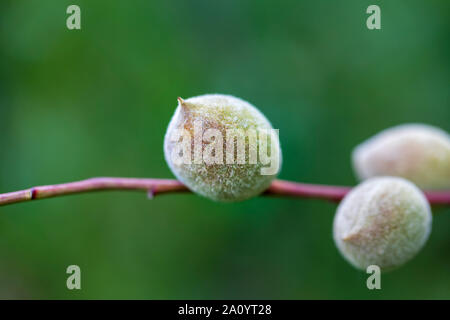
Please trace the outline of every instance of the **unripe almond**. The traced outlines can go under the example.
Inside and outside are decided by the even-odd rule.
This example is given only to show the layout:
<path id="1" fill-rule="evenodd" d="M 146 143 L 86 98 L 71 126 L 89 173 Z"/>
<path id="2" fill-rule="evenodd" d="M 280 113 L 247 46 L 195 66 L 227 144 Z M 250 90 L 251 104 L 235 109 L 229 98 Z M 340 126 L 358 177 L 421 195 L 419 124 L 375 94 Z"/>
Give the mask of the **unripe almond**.
<path id="1" fill-rule="evenodd" d="M 450 136 L 445 131 L 428 125 L 418 124 L 407 124 L 384 130 L 355 148 L 352 156 L 354 169 L 358 177 L 362 180 L 376 176 L 398 176 L 410 180 L 422 189 L 441 189 L 450 188 Z"/>
<path id="2" fill-rule="evenodd" d="M 279 171 L 281 163 L 281 152 L 278 135 L 274 132 L 270 123 L 262 113 L 249 103 L 233 96 L 217 94 L 208 94 L 183 100 L 179 97 L 179 104 L 165 134 L 164 148 L 165 158 L 174 175 L 191 190 L 211 199 L 219 201 L 241 201 L 257 195 L 266 190 Z M 270 164 L 266 160 L 262 161 L 261 154 L 264 150 L 270 159 Z M 181 148 L 180 143 L 186 139 L 188 143 Z M 180 161 L 181 154 L 186 157 Z M 272 171 L 266 167 L 272 167 Z"/>
<path id="3" fill-rule="evenodd" d="M 364 270 L 371 265 L 378 265 L 382 271 L 388 271 L 402 265 L 415 256 L 424 245 L 431 230 L 432 216 L 428 202 L 423 193 L 412 183 L 402 178 L 394 177 L 380 177 L 367 180 L 350 191 L 341 202 L 334 219 L 333 232 L 335 242 L 342 255 L 353 265 L 357 268 Z"/>

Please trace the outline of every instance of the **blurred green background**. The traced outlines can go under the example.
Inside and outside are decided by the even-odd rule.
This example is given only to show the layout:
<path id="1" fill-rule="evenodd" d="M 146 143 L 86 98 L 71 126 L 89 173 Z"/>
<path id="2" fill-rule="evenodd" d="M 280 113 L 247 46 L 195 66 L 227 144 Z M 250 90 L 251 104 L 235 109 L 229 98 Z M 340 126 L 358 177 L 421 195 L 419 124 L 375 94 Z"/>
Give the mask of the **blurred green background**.
<path id="1" fill-rule="evenodd" d="M 40 185 L 66 182 L 96 176 L 173 178 L 163 158 L 162 145 L 164 132 L 177 103 L 176 98 L 217 92 L 235 95 L 257 105 L 280 131 L 284 162 L 280 178 L 313 183 L 352 185 L 356 183 L 350 164 L 351 148 L 382 129 L 405 122 L 425 122 L 450 131 L 450 1 L 368 1 L 364 0 L 254 1 L 234 0 L 220 1 L 78 1 L 1 1 L 0 8 L 0 193 Z M 411 263 L 382 277 L 382 291 L 369 291 L 366 287 L 367 274 L 354 270 L 339 254 L 330 235 L 336 204 L 316 200 L 260 198 L 232 204 L 215 203 L 194 195 L 166 195 L 148 201 L 144 193 L 110 192 L 70 196 L 3 207 L 0 211 L 0 298 L 26 298 L 77 299 L 81 298 L 186 299 L 256 298 L 261 299 L 311 299 L 450 298 L 450 209 L 436 209 L 432 234 L 425 248 Z M 82 291 L 69 291 L 66 287 L 66 268 L 73 263 L 81 267 Z M 82 29 L 70 31 L 66 28 L 66 7 L 72 3 L 81 6 Z M 371 31 L 366 28 L 366 8 L 371 4 L 380 4 L 382 29 Z"/>

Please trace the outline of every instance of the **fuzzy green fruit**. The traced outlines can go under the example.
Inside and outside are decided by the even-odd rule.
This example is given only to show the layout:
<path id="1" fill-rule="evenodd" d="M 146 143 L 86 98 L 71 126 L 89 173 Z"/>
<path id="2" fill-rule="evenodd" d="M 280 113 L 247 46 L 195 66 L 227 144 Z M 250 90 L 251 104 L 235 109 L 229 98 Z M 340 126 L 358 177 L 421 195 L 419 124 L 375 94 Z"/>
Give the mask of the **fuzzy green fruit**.
<path id="1" fill-rule="evenodd" d="M 397 176 L 402 177 L 411 181 L 421 188 L 426 189 L 443 189 L 450 188 L 450 137 L 445 131 L 431 126 L 419 124 L 407 124 L 391 128 L 383 131 L 356 147 L 353 152 L 353 166 L 358 177 L 362 180 L 376 176 Z"/>
<path id="2" fill-rule="evenodd" d="M 171 120 L 165 136 L 164 147 L 165 159 L 175 176 L 192 191 L 216 201 L 241 201 L 257 195 L 266 190 L 277 175 L 281 164 L 281 152 L 278 135 L 274 133 L 271 124 L 261 112 L 249 103 L 233 96 L 216 94 L 209 94 L 183 100 L 179 97 L 179 103 L 174 115 Z M 264 149 L 270 158 L 270 165 L 267 160 L 261 157 L 261 153 Z M 267 170 L 269 166 L 277 170 Z M 233 149 L 228 149 L 231 144 Z"/>
<path id="3" fill-rule="evenodd" d="M 342 255 L 353 265 L 357 268 L 364 270 L 370 265 L 378 265 L 382 271 L 388 271 L 400 266 L 415 256 L 424 245 L 431 231 L 432 216 L 428 202 L 423 193 L 412 183 L 402 178 L 394 177 L 379 177 L 367 180 L 350 191 L 339 205 L 334 219 L 333 232 L 335 242 Z"/>

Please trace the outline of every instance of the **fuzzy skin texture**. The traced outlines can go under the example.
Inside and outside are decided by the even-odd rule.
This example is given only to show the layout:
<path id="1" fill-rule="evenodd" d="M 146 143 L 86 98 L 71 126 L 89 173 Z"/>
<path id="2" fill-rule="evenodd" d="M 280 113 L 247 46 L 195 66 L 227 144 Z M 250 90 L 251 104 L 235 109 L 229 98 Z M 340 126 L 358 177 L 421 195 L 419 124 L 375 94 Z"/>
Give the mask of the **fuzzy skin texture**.
<path id="1" fill-rule="evenodd" d="M 354 149 L 352 157 L 354 169 L 358 177 L 362 180 L 376 176 L 398 176 L 410 180 L 422 189 L 446 189 L 450 188 L 450 137 L 448 133 L 438 128 L 421 124 L 406 124 L 387 129 L 381 132 L 358 146 Z"/>
<path id="2" fill-rule="evenodd" d="M 175 164 L 171 157 L 176 142 L 172 141 L 171 137 L 175 129 L 185 129 L 190 133 L 194 142 L 194 122 L 200 120 L 203 125 L 203 132 L 210 128 L 217 129 L 223 134 L 223 148 L 224 160 L 226 150 L 225 142 L 226 138 L 226 130 L 233 129 L 241 129 L 245 130 L 252 129 L 272 129 L 271 124 L 261 112 L 249 103 L 233 96 L 217 94 L 208 94 L 183 100 L 179 98 L 179 103 L 174 115 L 170 122 L 165 136 L 164 147 L 165 159 L 175 176 L 191 190 L 212 200 L 225 202 L 240 201 L 256 196 L 268 188 L 277 175 L 261 175 L 261 168 L 267 166 L 260 163 L 258 158 L 257 164 L 248 164 L 249 143 L 246 139 L 246 164 L 230 164 L 225 161 L 221 164 L 192 163 L 188 164 Z M 277 136 L 275 148 L 279 155 L 279 165 L 281 168 L 281 150 Z M 208 143 L 202 142 L 203 153 Z M 192 144 L 192 156 L 194 153 L 194 144 Z"/>
<path id="3" fill-rule="evenodd" d="M 364 270 L 370 265 L 378 265 L 382 271 L 388 271 L 397 268 L 415 256 L 424 245 L 431 231 L 432 217 L 429 204 L 424 195 L 414 184 L 402 178 L 394 177 L 380 177 L 370 179 L 357 186 L 343 199 L 338 208 L 334 219 L 333 234 L 336 245 L 344 258 L 357 268 Z"/>

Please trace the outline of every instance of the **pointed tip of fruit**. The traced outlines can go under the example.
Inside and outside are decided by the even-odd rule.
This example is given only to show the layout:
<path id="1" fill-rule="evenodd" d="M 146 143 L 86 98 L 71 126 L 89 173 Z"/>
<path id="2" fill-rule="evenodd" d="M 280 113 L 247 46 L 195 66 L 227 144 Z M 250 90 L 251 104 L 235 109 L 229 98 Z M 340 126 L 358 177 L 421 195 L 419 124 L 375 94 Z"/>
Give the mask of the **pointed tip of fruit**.
<path id="1" fill-rule="evenodd" d="M 346 236 L 345 236 L 341 238 L 343 240 L 341 241 L 347 242 L 353 239 L 355 237 L 352 235 L 348 235 Z"/>
<path id="2" fill-rule="evenodd" d="M 187 102 L 183 99 L 180 97 L 177 98 L 177 99 L 179 103 L 179 104 L 185 112 L 186 111 L 187 111 L 193 108 L 193 105 L 191 103 Z"/>
<path id="3" fill-rule="evenodd" d="M 352 231 L 345 234 L 343 235 L 341 239 L 345 242 L 353 242 L 358 239 L 360 235 L 359 232 Z"/>

